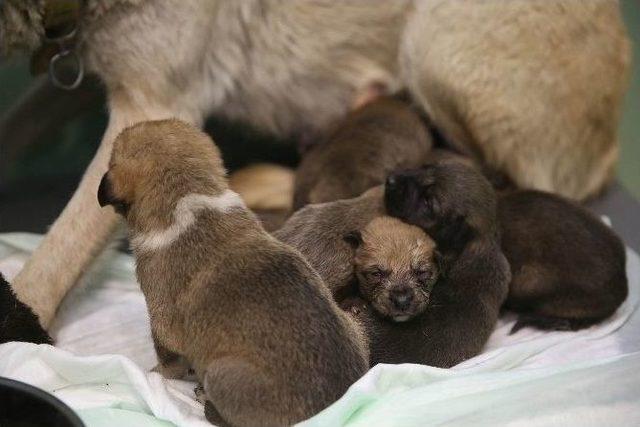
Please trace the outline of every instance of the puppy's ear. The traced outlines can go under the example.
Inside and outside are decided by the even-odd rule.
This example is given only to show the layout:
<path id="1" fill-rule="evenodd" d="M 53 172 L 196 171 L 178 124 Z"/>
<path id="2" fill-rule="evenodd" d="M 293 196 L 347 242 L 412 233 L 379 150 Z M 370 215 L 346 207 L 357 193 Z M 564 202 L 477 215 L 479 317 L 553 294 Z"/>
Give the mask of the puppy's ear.
<path id="1" fill-rule="evenodd" d="M 111 193 L 110 184 L 108 177 L 108 173 L 105 173 L 101 180 L 98 190 L 97 196 L 99 204 L 102 207 L 113 204 L 113 198 Z"/>
<path id="2" fill-rule="evenodd" d="M 122 200 L 114 196 L 110 180 L 107 172 L 103 177 L 100 183 L 98 190 L 97 198 L 100 205 L 102 207 L 109 205 L 113 206 L 116 212 L 121 215 L 126 216 L 129 210 L 129 205 Z"/>
<path id="3" fill-rule="evenodd" d="M 352 248 L 357 249 L 362 243 L 362 236 L 360 231 L 355 230 L 346 234 L 343 238 Z"/>

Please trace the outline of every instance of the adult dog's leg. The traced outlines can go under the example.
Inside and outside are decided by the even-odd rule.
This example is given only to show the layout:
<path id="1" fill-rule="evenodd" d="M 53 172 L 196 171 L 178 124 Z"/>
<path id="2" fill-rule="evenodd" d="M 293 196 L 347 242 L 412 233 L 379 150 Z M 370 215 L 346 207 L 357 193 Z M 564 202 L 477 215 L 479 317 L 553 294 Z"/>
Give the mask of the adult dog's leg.
<path id="1" fill-rule="evenodd" d="M 178 112 L 159 107 L 156 103 L 150 101 L 148 96 L 118 92 L 110 94 L 109 104 L 111 112 L 108 126 L 99 148 L 83 177 L 75 193 L 40 245 L 13 282 L 12 287 L 19 300 L 26 304 L 34 311 L 43 327 L 48 328 L 61 301 L 69 290 L 87 270 L 95 258 L 103 249 L 118 220 L 116 215 L 112 209 L 101 209 L 97 202 L 96 195 L 100 180 L 107 169 L 113 142 L 121 130 L 127 126 L 140 121 L 175 117 L 188 118 Z"/>
<path id="2" fill-rule="evenodd" d="M 450 1 L 434 0 L 420 3 L 408 24 L 401 49 L 401 71 L 406 84 L 440 130 L 462 150 L 484 159 L 490 166 L 505 173 L 519 186 L 551 191 L 578 199 L 594 195 L 611 178 L 617 157 L 617 126 L 629 62 L 629 47 L 616 0 L 552 0 L 541 2 L 525 0 Z"/>

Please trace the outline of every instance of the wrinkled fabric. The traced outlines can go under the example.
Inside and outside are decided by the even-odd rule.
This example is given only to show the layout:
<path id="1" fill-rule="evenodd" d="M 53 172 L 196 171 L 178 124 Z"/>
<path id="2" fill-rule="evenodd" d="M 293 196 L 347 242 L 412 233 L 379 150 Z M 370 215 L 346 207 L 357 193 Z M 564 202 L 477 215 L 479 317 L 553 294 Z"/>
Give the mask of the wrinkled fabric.
<path id="1" fill-rule="evenodd" d="M 429 425 L 476 426 L 488 425 L 567 426 L 640 425 L 640 316 L 637 309 L 640 298 L 640 258 L 632 251 L 627 249 L 630 296 L 611 318 L 588 329 L 576 332 L 544 332 L 526 328 L 513 335 L 508 335 L 516 317 L 506 313 L 500 320 L 483 353 L 450 369 L 442 369 L 418 365 L 378 365 L 352 386 L 342 399 L 300 426 L 386 426 L 420 427 Z M 100 262 L 83 283 L 70 293 L 61 307 L 51 331 L 57 347 L 24 343 L 0 344 L 0 375 L 30 383 L 54 394 L 76 410 L 88 426 L 207 426 L 202 405 L 195 401 L 194 382 L 165 379 L 150 371 L 156 363 L 144 299 L 135 279 L 133 259 L 128 255 L 113 253 Z M 0 235 L 0 270 L 10 281 L 42 237 L 33 234 L 12 233 Z"/>

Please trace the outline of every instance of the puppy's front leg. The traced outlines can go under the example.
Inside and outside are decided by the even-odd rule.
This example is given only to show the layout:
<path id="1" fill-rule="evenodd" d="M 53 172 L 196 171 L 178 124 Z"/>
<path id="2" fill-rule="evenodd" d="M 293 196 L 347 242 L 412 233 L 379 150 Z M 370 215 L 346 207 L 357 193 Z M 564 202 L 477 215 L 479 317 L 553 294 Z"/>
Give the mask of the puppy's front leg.
<path id="1" fill-rule="evenodd" d="M 151 370 L 159 373 L 164 377 L 170 379 L 180 379 L 185 377 L 189 372 L 190 366 L 187 360 L 181 355 L 168 349 L 158 338 L 154 332 L 153 334 L 154 349 L 155 348 L 158 359 L 158 365 Z"/>
<path id="2" fill-rule="evenodd" d="M 14 281 L 12 287 L 19 300 L 32 308 L 44 328 L 48 329 L 59 304 L 69 290 L 87 270 L 95 258 L 103 249 L 117 222 L 117 217 L 113 209 L 101 209 L 96 199 L 96 192 L 102 175 L 106 172 L 111 152 L 113 141 L 123 128 L 139 121 L 176 117 L 188 118 L 185 114 L 160 107 L 161 103 L 154 103 L 152 94 L 134 94 L 121 92 L 111 93 L 109 102 L 111 113 L 108 127 L 97 152 L 85 173 L 75 193 L 40 245 Z"/>

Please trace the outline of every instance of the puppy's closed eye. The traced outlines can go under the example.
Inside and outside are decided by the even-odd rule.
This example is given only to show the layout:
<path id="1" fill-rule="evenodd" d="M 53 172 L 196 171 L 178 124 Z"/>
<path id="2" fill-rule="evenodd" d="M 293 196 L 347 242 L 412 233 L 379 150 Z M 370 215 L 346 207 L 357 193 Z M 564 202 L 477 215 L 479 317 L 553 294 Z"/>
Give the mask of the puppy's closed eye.
<path id="1" fill-rule="evenodd" d="M 365 274 L 369 280 L 376 281 L 382 280 L 390 275 L 390 272 L 382 269 L 378 267 L 374 267 L 365 271 Z"/>

